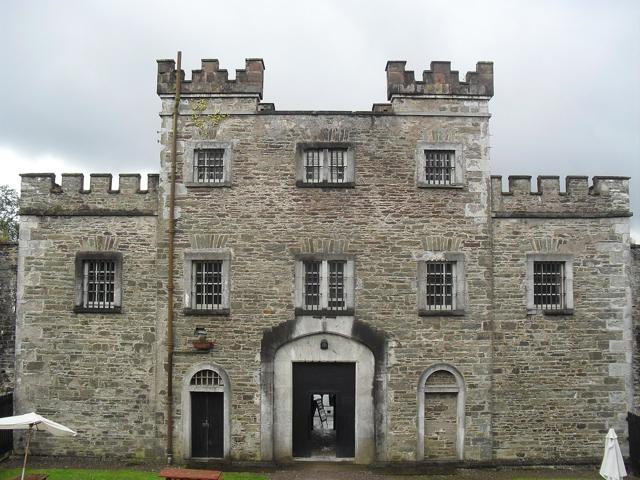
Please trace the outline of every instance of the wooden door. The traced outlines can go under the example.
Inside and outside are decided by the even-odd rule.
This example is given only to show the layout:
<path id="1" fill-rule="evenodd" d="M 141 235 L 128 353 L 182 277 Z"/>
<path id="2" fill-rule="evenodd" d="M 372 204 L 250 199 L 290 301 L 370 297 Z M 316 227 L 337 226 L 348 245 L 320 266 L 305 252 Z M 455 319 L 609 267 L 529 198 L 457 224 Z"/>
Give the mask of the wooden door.
<path id="1" fill-rule="evenodd" d="M 220 392 L 191 392 L 191 417 L 192 457 L 209 458 L 222 458 L 224 455 L 223 443 L 224 435 L 223 412 L 223 405 L 224 393 Z"/>

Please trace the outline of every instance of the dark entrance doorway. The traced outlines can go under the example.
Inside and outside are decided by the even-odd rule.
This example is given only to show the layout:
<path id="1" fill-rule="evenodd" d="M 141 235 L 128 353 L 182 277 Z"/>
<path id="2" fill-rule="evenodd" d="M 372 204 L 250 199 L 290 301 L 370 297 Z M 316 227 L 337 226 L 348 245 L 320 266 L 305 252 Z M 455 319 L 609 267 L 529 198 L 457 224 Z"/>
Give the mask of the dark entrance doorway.
<path id="1" fill-rule="evenodd" d="M 192 457 L 209 458 L 219 458 L 223 457 L 223 440 L 224 436 L 223 425 L 223 405 L 224 393 L 220 392 L 191 392 L 191 413 Z"/>
<path id="2" fill-rule="evenodd" d="M 292 383 L 293 391 L 292 413 L 293 427 L 293 457 L 328 456 L 342 458 L 355 457 L 355 363 L 312 363 L 294 362 Z"/>

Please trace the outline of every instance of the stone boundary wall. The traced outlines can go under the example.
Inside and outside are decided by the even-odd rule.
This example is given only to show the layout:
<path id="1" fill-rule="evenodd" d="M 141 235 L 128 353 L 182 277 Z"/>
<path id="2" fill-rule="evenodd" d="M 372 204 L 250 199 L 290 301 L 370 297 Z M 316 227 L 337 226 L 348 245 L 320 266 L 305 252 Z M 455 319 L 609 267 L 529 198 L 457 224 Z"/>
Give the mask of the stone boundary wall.
<path id="1" fill-rule="evenodd" d="M 493 217 L 508 218 L 530 217 L 535 218 L 578 218 L 623 217 L 631 216 L 629 197 L 629 177 L 603 176 L 594 176 L 592 185 L 588 186 L 588 176 L 566 176 L 566 192 L 560 192 L 560 180 L 558 176 L 537 176 L 537 192 L 531 192 L 531 176 L 508 176 L 508 191 L 502 191 L 502 176 L 491 176 L 492 204 Z"/>
<path id="2" fill-rule="evenodd" d="M 158 174 L 148 174 L 148 190 L 140 190 L 140 174 L 119 174 L 119 190 L 112 190 L 112 174 L 90 174 L 90 190 L 83 190 L 84 175 L 80 174 L 62 174 L 61 185 L 55 183 L 55 173 L 22 174 L 20 206 L 20 215 L 105 215 L 122 216 L 157 215 L 157 195 L 159 179 Z"/>
<path id="3" fill-rule="evenodd" d="M 15 323 L 16 315 L 15 309 L 16 301 L 16 284 L 18 244 L 9 242 L 0 242 L 0 396 L 13 392 L 14 382 Z"/>

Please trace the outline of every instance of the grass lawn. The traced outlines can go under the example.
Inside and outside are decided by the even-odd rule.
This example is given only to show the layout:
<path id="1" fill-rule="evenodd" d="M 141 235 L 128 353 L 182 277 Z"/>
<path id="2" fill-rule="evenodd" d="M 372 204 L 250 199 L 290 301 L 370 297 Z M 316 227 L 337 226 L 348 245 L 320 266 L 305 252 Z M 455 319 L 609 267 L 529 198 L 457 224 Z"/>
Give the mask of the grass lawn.
<path id="1" fill-rule="evenodd" d="M 27 468 L 27 473 L 49 473 L 49 480 L 163 480 L 157 474 L 157 472 L 146 472 L 130 470 L 100 470 L 78 469 L 31 469 Z M 224 474 L 224 480 L 267 480 L 266 476 L 258 474 L 229 472 Z M 21 473 L 21 469 L 10 469 L 8 470 L 0 470 L 0 480 L 8 480 L 13 478 Z"/>

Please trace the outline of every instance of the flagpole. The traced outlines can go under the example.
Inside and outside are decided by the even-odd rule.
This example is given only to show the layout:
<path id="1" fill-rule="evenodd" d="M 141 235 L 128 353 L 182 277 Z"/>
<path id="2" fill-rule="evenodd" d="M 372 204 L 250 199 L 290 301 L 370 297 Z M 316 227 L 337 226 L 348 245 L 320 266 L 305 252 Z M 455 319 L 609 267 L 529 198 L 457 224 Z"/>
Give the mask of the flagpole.
<path id="1" fill-rule="evenodd" d="M 28 453 L 30 445 L 32 433 L 32 430 L 33 424 L 30 424 L 29 427 L 28 438 L 27 445 L 25 450 L 25 454 L 22 472 L 21 480 L 24 480 L 26 467 Z"/>

